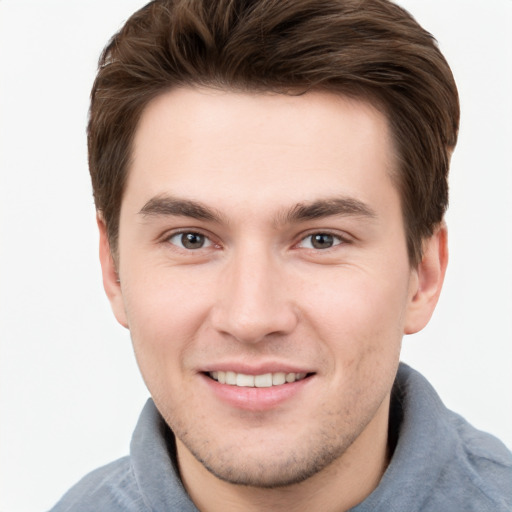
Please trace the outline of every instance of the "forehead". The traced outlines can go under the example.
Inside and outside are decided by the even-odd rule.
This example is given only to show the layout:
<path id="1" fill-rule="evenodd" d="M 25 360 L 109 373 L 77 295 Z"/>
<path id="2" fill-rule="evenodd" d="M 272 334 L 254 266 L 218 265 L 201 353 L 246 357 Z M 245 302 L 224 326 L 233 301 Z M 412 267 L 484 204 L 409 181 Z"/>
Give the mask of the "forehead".
<path id="1" fill-rule="evenodd" d="M 386 117 L 369 103 L 326 92 L 311 92 L 298 96 L 269 93 L 241 93 L 208 89 L 178 88 L 155 98 L 143 112 L 134 138 L 132 164 L 129 170 L 127 191 L 137 196 L 142 203 L 162 193 L 201 200 L 215 201 L 226 205 L 250 201 L 253 206 L 312 200 L 338 193 L 363 200 L 371 194 L 369 184 L 392 187 L 391 175 L 395 165 L 394 151 Z"/>

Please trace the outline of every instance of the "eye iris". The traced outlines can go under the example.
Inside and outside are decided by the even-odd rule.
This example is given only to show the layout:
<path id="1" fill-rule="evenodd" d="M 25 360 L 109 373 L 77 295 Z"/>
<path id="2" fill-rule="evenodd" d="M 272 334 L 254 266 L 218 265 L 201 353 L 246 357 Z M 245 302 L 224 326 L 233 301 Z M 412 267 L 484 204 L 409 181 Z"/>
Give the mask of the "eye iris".
<path id="1" fill-rule="evenodd" d="M 312 246 L 317 249 L 324 249 L 329 248 L 333 246 L 334 240 L 332 235 L 323 233 L 312 235 L 311 240 Z"/>
<path id="2" fill-rule="evenodd" d="M 196 233 L 184 233 L 181 237 L 181 242 L 184 247 L 188 249 L 196 249 L 201 248 L 204 244 L 205 238 L 203 235 Z"/>

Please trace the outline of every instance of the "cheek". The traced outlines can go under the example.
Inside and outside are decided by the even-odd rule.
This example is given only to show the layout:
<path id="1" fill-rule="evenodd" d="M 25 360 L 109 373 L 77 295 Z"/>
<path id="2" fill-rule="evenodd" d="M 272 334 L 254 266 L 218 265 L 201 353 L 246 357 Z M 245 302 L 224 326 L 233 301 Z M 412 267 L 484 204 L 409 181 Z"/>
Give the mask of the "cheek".
<path id="1" fill-rule="evenodd" d="M 379 281 L 376 276 L 360 276 L 350 278 L 346 276 L 342 281 L 329 281 L 336 286 L 328 292 L 324 290 L 318 292 L 308 303 L 315 311 L 310 310 L 309 324 L 314 336 L 322 343 L 327 355 L 324 371 L 328 378 L 329 396 L 335 396 L 339 413 L 345 418 L 365 418 L 369 411 L 375 411 L 380 405 L 391 388 L 397 369 L 399 361 L 403 329 L 403 314 L 407 291 L 399 291 L 397 286 L 389 286 L 386 281 Z M 320 404 L 321 408 L 327 408 L 329 403 Z"/>
<path id="2" fill-rule="evenodd" d="M 192 343 L 208 313 L 208 298 L 201 280 L 182 279 L 175 273 L 167 272 L 158 272 L 157 278 L 145 273 L 138 273 L 137 278 L 124 284 L 123 295 L 133 344 L 138 363 L 146 380 L 149 375 L 174 375 L 187 349 Z M 174 372 L 161 372 L 162 368 L 169 370 L 174 367 Z"/>
<path id="3" fill-rule="evenodd" d="M 403 333 L 404 314 L 407 301 L 407 285 L 403 278 L 399 279 L 395 276 L 382 275 L 356 270 L 341 270 L 322 282 L 329 283 L 328 287 L 312 283 L 303 310 L 310 323 L 331 350 L 343 354 L 343 363 L 348 365 L 357 364 L 364 359 L 378 360 L 388 354 L 393 358 L 397 358 Z"/>

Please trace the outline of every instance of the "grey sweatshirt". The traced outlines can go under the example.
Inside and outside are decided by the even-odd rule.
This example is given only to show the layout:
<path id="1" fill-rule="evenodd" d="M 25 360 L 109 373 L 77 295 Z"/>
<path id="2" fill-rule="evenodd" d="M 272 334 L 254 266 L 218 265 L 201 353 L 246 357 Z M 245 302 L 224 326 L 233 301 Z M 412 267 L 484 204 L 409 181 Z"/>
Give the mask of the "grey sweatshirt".
<path id="1" fill-rule="evenodd" d="M 425 378 L 405 364 L 401 363 L 393 390 L 390 423 L 390 436 L 396 446 L 390 463 L 377 488 L 361 503 L 350 512 L 512 512 L 512 455 L 502 443 L 492 436 L 477 430 L 458 415 L 448 410 Z M 130 455 L 94 471 L 85 477 L 63 497 L 51 512 L 164 512 L 169 511 L 198 512 L 184 489 L 176 469 L 174 437 L 150 399 L 142 411 L 131 442 Z"/>

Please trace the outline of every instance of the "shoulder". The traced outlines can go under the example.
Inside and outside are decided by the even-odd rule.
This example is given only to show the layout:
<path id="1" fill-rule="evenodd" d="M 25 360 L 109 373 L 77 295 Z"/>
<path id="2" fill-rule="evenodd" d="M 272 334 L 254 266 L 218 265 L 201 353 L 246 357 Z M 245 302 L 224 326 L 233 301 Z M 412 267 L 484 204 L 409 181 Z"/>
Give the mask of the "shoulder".
<path id="1" fill-rule="evenodd" d="M 502 442 L 490 434 L 477 430 L 459 415 L 449 412 L 448 418 L 458 438 L 457 447 L 453 461 L 453 470 L 463 476 L 466 489 L 473 489 L 475 494 L 479 496 L 482 502 L 489 504 L 489 510 L 512 510 L 512 454 Z"/>
<path id="2" fill-rule="evenodd" d="M 407 471 L 407 477 L 416 480 L 416 490 L 415 495 L 422 494 L 420 510 L 429 511 L 459 510 L 483 512 L 488 511 L 512 511 L 512 454 L 503 443 L 493 436 L 477 429 L 460 416 L 446 408 L 435 391 L 421 374 L 401 364 L 398 379 L 404 414 L 399 436 L 397 450 L 401 464 Z M 401 478 L 406 478 L 406 474 L 401 474 Z"/>
<path id="3" fill-rule="evenodd" d="M 125 457 L 97 469 L 88 474 L 66 493 L 50 512 L 99 512 L 103 511 L 114 512 L 142 512 L 148 510 L 143 501 L 143 497 L 138 488 L 129 457 Z"/>

